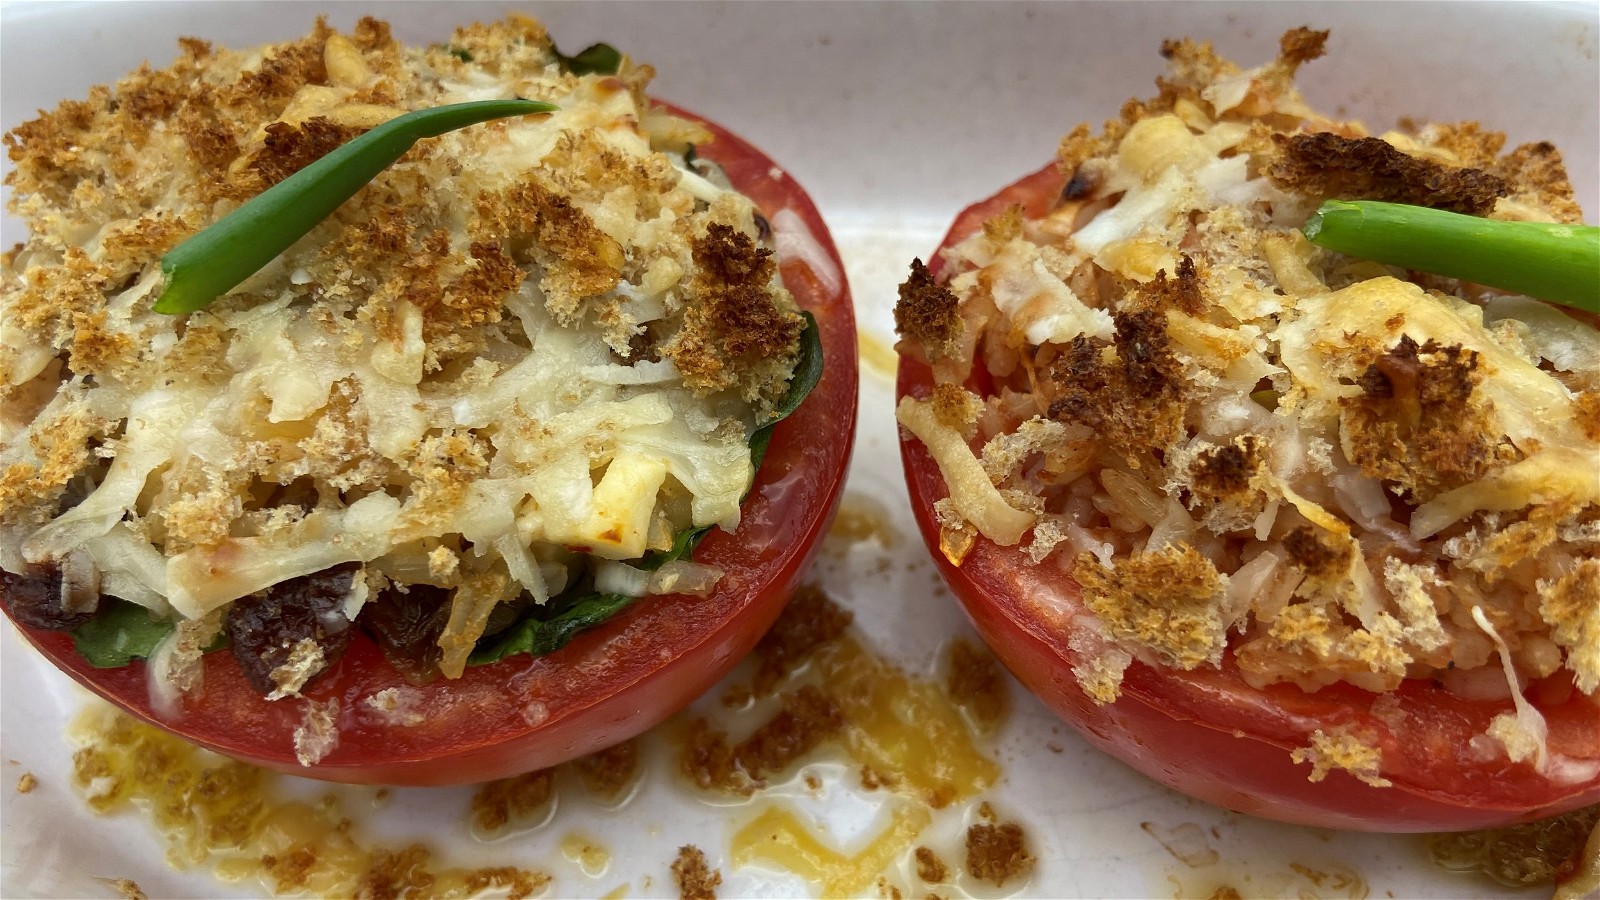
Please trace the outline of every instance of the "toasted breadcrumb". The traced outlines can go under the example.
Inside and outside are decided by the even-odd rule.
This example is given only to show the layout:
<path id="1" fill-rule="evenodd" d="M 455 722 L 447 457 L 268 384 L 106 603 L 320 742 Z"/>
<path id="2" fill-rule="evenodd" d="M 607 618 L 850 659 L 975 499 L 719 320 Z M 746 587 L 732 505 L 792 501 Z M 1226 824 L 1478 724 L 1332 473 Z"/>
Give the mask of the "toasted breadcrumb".
<path id="1" fill-rule="evenodd" d="M 969 714 L 981 730 L 991 731 L 1001 723 L 1009 710 L 1008 686 L 999 664 L 992 654 L 963 639 L 958 639 L 950 644 L 947 650 L 947 671 L 945 689 L 950 698 Z"/>
<path id="2" fill-rule="evenodd" d="M 1382 139 L 1370 137 L 1350 138 L 1327 132 L 1275 136 L 1279 156 L 1266 169 L 1267 175 L 1282 189 L 1324 198 L 1377 200 L 1436 208 L 1480 217 L 1493 209 L 1497 200 L 1512 191 L 1510 183 L 1483 170 L 1443 166 L 1403 153 Z"/>
<path id="3" fill-rule="evenodd" d="M 616 800 L 636 778 L 639 764 L 637 740 L 628 740 L 603 750 L 581 757 L 573 763 L 588 791 L 595 796 L 609 800 Z"/>
<path id="4" fill-rule="evenodd" d="M 1185 669 L 1217 663 L 1225 646 L 1225 624 L 1219 619 L 1215 602 L 1226 586 L 1226 577 L 1219 573 L 1212 562 L 1192 547 L 1186 545 L 1131 555 L 1110 570 L 1091 554 L 1080 554 L 1072 573 L 1084 590 L 1084 600 L 1114 638 L 1134 641 L 1152 651 L 1167 665 Z"/>
<path id="5" fill-rule="evenodd" d="M 1021 827 L 1013 822 L 1000 823 L 980 822 L 969 826 L 966 835 L 966 870 L 973 878 L 989 882 L 1000 888 L 1014 878 L 1025 878 L 1033 870 L 1035 859 L 1027 848 L 1026 837 Z"/>
<path id="6" fill-rule="evenodd" d="M 928 884 L 937 884 L 945 882 L 949 876 L 949 871 L 947 866 L 935 852 L 926 846 L 918 846 L 914 852 L 917 876 L 924 882 Z"/>
<path id="7" fill-rule="evenodd" d="M 541 770 L 490 782 L 478 787 L 471 800 L 470 819 L 475 830 L 482 834 L 491 835 L 510 827 L 541 815 L 548 807 L 554 795 L 554 774 L 552 770 Z"/>
<path id="8" fill-rule="evenodd" d="M 789 673 L 800 666 L 818 649 L 842 636 L 853 621 L 853 613 L 837 604 L 815 583 L 806 583 L 799 588 L 772 627 L 757 644 L 754 653 L 760 663 L 751 688 L 756 697 L 769 696 Z"/>
<path id="9" fill-rule="evenodd" d="M 1311 746 L 1291 750 L 1291 759 L 1296 763 L 1309 762 L 1313 767 L 1307 779 L 1314 782 L 1323 780 L 1332 769 L 1344 769 L 1367 784 L 1377 787 L 1387 787 L 1392 783 L 1380 776 L 1382 757 L 1381 751 L 1349 726 L 1340 726 L 1329 730 L 1317 729 L 1311 736 Z"/>
<path id="10" fill-rule="evenodd" d="M 677 857 L 671 867 L 681 900 L 716 900 L 715 890 L 722 882 L 721 872 L 710 867 L 703 852 L 696 845 L 684 845 L 679 848 Z"/>
<path id="11" fill-rule="evenodd" d="M 323 701 L 304 700 L 302 723 L 295 728 L 293 739 L 296 757 L 300 764 L 307 767 L 315 765 L 335 749 L 339 742 L 338 716 L 341 703 L 336 696 Z"/>
<path id="12" fill-rule="evenodd" d="M 955 295 L 934 281 L 926 266 L 918 259 L 912 262 L 910 277 L 899 287 L 899 300 L 894 309 L 896 331 L 903 339 L 921 348 L 933 359 L 952 352 L 962 330 Z"/>
<path id="13" fill-rule="evenodd" d="M 36 777 L 31 773 L 24 773 L 19 778 L 16 784 L 16 789 L 19 794 L 26 794 L 32 792 L 36 787 L 38 783 Z"/>

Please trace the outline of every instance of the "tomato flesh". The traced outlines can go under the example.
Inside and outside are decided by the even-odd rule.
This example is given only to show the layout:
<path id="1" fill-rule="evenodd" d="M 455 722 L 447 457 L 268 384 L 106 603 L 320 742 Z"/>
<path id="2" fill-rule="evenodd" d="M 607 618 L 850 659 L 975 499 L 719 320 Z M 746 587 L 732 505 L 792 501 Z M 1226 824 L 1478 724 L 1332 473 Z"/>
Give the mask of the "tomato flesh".
<path id="1" fill-rule="evenodd" d="M 1380 718 L 1371 711 L 1379 695 L 1341 683 L 1312 693 L 1284 683 L 1257 690 L 1246 683 L 1229 657 L 1221 669 L 1187 672 L 1135 663 L 1125 673 L 1120 700 L 1102 707 L 1088 698 L 1071 670 L 1080 659 L 1069 643 L 1088 613 L 1076 582 L 1052 564 L 1034 565 L 1017 547 L 1001 547 L 980 537 L 959 568 L 943 558 L 932 504 L 949 493 L 938 469 L 920 442 L 902 433 L 901 452 L 916 521 L 943 575 L 985 641 L 1023 684 L 1092 743 L 1150 777 L 1188 795 L 1238 811 L 1297 824 L 1385 832 L 1461 830 L 1502 826 L 1556 814 L 1600 802 L 1600 701 L 1573 691 L 1553 691 L 1543 704 L 1536 689 L 1531 697 L 1549 724 L 1548 750 L 1564 759 L 1564 773 L 1547 777 L 1474 743 L 1496 715 L 1514 711 L 1510 701 L 1465 701 L 1428 680 L 1405 681 Z M 1356 725 L 1364 735 L 1376 735 L 1390 787 L 1373 786 L 1337 768 L 1313 783 L 1310 764 L 1292 762 L 1290 750 L 1310 746 L 1314 732 Z M 1066 184 L 1053 164 L 960 213 L 941 247 L 952 246 L 1015 203 L 1031 218 L 1047 212 Z M 927 397 L 933 386 L 932 373 L 926 364 L 901 356 L 897 396 Z M 943 265 L 937 254 L 928 267 L 937 276 Z"/>
<path id="2" fill-rule="evenodd" d="M 411 684 L 389 664 L 373 640 L 358 634 L 341 661 L 305 694 L 317 702 L 339 699 L 339 743 L 312 768 L 298 764 L 293 739 L 306 705 L 296 700 L 267 701 L 248 685 L 230 653 L 211 653 L 205 658 L 203 691 L 175 718 L 165 718 L 151 707 L 143 662 L 116 669 L 95 669 L 75 652 L 69 634 L 17 627 L 51 662 L 101 697 L 146 721 L 219 753 L 291 774 L 349 783 L 431 785 L 479 782 L 547 767 L 626 740 L 665 720 L 723 677 L 776 619 L 814 556 L 839 501 L 853 440 L 857 403 L 857 354 L 852 305 L 841 260 L 817 210 L 803 190 L 759 150 L 718 126 L 669 105 L 675 113 L 703 124 L 716 138 L 696 151 L 723 167 L 732 182 L 767 216 L 779 240 L 778 259 L 785 286 L 817 320 L 827 365 L 820 382 L 796 412 L 778 425 L 733 535 L 713 529 L 693 557 L 726 572 L 712 597 L 672 595 L 645 598 L 555 653 L 535 659 L 524 655 L 468 669 L 460 679 Z M 410 693 L 413 725 L 402 724 L 365 701 L 388 687 Z"/>

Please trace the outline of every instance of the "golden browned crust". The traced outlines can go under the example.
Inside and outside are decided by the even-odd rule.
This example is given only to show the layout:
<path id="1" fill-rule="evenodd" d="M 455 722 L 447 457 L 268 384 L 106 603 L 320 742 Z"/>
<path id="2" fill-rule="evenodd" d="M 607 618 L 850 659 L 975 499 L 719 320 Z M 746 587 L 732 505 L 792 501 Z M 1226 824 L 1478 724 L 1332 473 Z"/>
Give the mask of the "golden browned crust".
<path id="1" fill-rule="evenodd" d="M 969 714 L 981 730 L 991 731 L 1001 723 L 1009 710 L 1009 695 L 1006 679 L 995 657 L 985 649 L 981 648 L 966 640 L 958 639 L 950 644 L 947 653 L 946 691 L 952 700 Z"/>
<path id="2" fill-rule="evenodd" d="M 1290 561 L 1309 576 L 1318 578 L 1335 577 L 1347 571 L 1352 559 L 1353 545 L 1348 542 L 1328 542 L 1319 537 L 1315 529 L 1308 526 L 1299 526 L 1287 533 L 1283 539 L 1283 545 L 1289 556 Z"/>
<path id="3" fill-rule="evenodd" d="M 476 790 L 471 801 L 470 818 L 474 827 L 482 833 L 492 834 L 518 822 L 524 822 L 547 807 L 554 794 L 553 770 L 541 770 L 534 772 L 486 783 Z"/>
<path id="4" fill-rule="evenodd" d="M 684 845 L 679 848 L 677 856 L 671 867 L 681 900 L 716 900 L 715 890 L 723 881 L 719 871 L 710 867 L 703 852 L 696 845 Z"/>
<path id="5" fill-rule="evenodd" d="M 949 869 L 942 859 L 931 849 L 925 846 L 919 846 L 915 849 L 914 854 L 917 876 L 927 884 L 937 884 L 945 882 L 949 876 Z"/>
<path id="6" fill-rule="evenodd" d="M 589 792 L 604 799 L 615 800 L 627 786 L 633 782 L 639 771 L 638 742 L 630 739 L 606 749 L 589 754 L 576 760 L 573 764 Z"/>
<path id="7" fill-rule="evenodd" d="M 1254 435 L 1244 435 L 1229 444 L 1204 451 L 1197 455 L 1189 470 L 1191 488 L 1200 501 L 1213 503 L 1235 497 L 1251 491 L 1253 482 L 1263 465 L 1260 439 Z"/>
<path id="8" fill-rule="evenodd" d="M 1015 878 L 1026 877 L 1034 867 L 1035 859 L 1028 849 L 1025 832 L 1014 822 L 998 823 L 980 822 L 969 826 L 966 835 L 966 869 L 973 878 L 990 882 L 998 887 Z"/>
<path id="9" fill-rule="evenodd" d="M 1493 438 L 1490 404 L 1473 395 L 1482 378 L 1479 354 L 1458 346 L 1441 346 L 1432 341 L 1420 347 L 1408 335 L 1370 362 L 1358 380 L 1362 395 L 1342 400 L 1341 420 L 1354 461 L 1367 476 L 1396 484 L 1411 496 L 1425 501 L 1437 493 L 1477 479 L 1495 466 L 1509 461 L 1512 450 Z"/>
<path id="10" fill-rule="evenodd" d="M 752 686 L 752 693 L 758 697 L 768 696 L 791 672 L 805 663 L 815 651 L 841 637 L 853 621 L 853 614 L 836 603 L 817 585 L 808 582 L 800 587 L 773 626 L 759 641 L 753 653 L 760 662 Z"/>
<path id="11" fill-rule="evenodd" d="M 1590 440 L 1600 442 L 1600 390 L 1591 390 L 1579 393 L 1576 398 L 1575 418 L 1584 434 Z"/>
<path id="12" fill-rule="evenodd" d="M 1170 666 L 1189 670 L 1219 660 L 1225 643 L 1225 632 L 1216 605 L 1225 585 L 1214 564 L 1190 545 L 1184 545 L 1131 554 L 1110 569 L 1089 553 L 1078 556 L 1072 573 L 1083 589 L 1084 600 L 1114 639 L 1136 641 Z"/>
<path id="13" fill-rule="evenodd" d="M 275 122 L 266 126 L 262 149 L 253 155 L 246 167 L 258 178 L 259 186 L 251 184 L 254 193 L 277 184 L 357 136 L 365 132 L 365 128 L 333 122 L 319 115 L 297 124 Z"/>
<path id="14" fill-rule="evenodd" d="M 1164 314 L 1155 308 L 1113 313 L 1115 323 L 1114 360 L 1105 360 L 1105 341 L 1083 335 L 1076 337 L 1063 355 L 1054 359 L 1045 373 L 1050 391 L 1049 418 L 1064 423 L 1080 423 L 1095 430 L 1104 444 L 1115 451 L 1136 468 L 1149 452 L 1167 450 L 1181 435 L 1186 404 L 1183 369 L 1173 353 Z M 1167 282 L 1156 292 L 1165 297 Z"/>
<path id="15" fill-rule="evenodd" d="M 1325 53 L 1327 40 L 1330 34 L 1327 30 L 1315 30 L 1303 26 L 1289 29 L 1280 38 L 1280 61 L 1295 69 L 1305 63 L 1322 57 Z"/>
<path id="16" fill-rule="evenodd" d="M 1543 210 L 1557 221 L 1575 224 L 1583 223 L 1582 211 L 1578 204 L 1560 152 L 1552 143 L 1542 141 L 1519 146 L 1495 163 L 1490 170 L 1514 185 L 1513 198 Z"/>
<path id="17" fill-rule="evenodd" d="M 899 299 L 894 310 L 896 332 L 912 346 L 920 346 L 930 359 L 937 359 L 951 352 L 961 334 L 962 326 L 955 295 L 935 281 L 920 259 L 913 259 L 908 279 L 898 289 Z"/>
<path id="18" fill-rule="evenodd" d="M 686 312 L 681 330 L 662 349 L 663 355 L 673 360 L 690 388 L 702 394 L 737 387 L 743 396 L 775 401 L 778 395 L 769 373 L 775 363 L 794 359 L 803 322 L 797 314 L 774 304 L 770 288 L 776 273 L 771 251 L 757 246 L 752 238 L 725 225 L 712 223 L 704 237 L 694 242 L 693 253 L 698 269 L 693 288 L 700 301 Z"/>
<path id="19" fill-rule="evenodd" d="M 1493 210 L 1496 200 L 1513 192 L 1511 183 L 1482 169 L 1450 167 L 1406 154 L 1381 139 L 1368 137 L 1348 138 L 1328 131 L 1274 136 L 1276 155 L 1264 172 L 1282 190 L 1317 198 L 1360 199 L 1403 203 L 1481 216 Z"/>

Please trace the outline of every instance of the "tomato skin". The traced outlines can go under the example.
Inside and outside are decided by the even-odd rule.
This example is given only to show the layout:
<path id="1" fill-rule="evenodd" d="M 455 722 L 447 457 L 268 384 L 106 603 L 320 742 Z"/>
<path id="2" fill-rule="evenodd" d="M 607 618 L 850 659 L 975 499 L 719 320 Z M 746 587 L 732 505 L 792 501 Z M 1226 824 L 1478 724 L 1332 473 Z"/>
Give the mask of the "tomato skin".
<path id="1" fill-rule="evenodd" d="M 409 685 L 365 634 L 358 635 L 334 670 L 319 678 L 305 696 L 320 702 L 339 699 L 341 740 L 316 766 L 302 767 L 295 756 L 293 735 L 306 705 L 294 700 L 267 701 L 248 686 L 230 653 L 211 653 L 205 658 L 203 691 L 175 719 L 165 719 L 149 702 L 144 662 L 116 669 L 95 669 L 75 652 L 69 634 L 17 627 L 55 666 L 121 709 L 211 750 L 289 774 L 354 784 L 441 785 L 485 781 L 548 767 L 631 738 L 666 719 L 716 683 L 749 651 L 782 610 L 815 553 L 838 505 L 855 431 L 858 372 L 853 309 L 841 261 L 820 215 L 804 191 L 759 150 L 718 126 L 669 105 L 674 112 L 708 127 L 716 139 L 697 151 L 723 166 L 733 184 L 754 200 L 779 236 L 778 258 L 785 286 L 816 317 L 827 363 L 820 382 L 797 411 L 777 426 L 734 535 L 713 529 L 693 556 L 726 572 L 714 595 L 703 599 L 679 595 L 647 597 L 552 655 L 534 659 L 524 655 L 468 669 L 460 679 Z M 386 687 L 414 692 L 416 725 L 397 725 L 364 701 Z M 806 258 L 785 246 L 803 231 L 816 246 Z"/>
<path id="2" fill-rule="evenodd" d="M 1341 683 L 1311 694 L 1287 684 L 1251 689 L 1228 656 L 1221 670 L 1186 672 L 1134 663 L 1125 673 L 1120 700 L 1097 706 L 1082 690 L 1072 670 L 1083 658 L 1069 645 L 1088 613 L 1077 584 L 1051 560 L 1036 566 L 1016 547 L 1002 547 L 980 537 L 959 568 L 942 556 L 933 504 L 949 492 L 925 446 L 902 431 L 901 452 L 914 516 L 940 571 L 984 640 L 1026 687 L 1094 744 L 1142 773 L 1185 794 L 1241 812 L 1298 824 L 1365 831 L 1406 832 L 1490 828 L 1541 818 L 1600 802 L 1600 701 L 1571 691 L 1551 691 L 1561 702 L 1540 703 L 1538 689 L 1529 693 L 1550 727 L 1548 746 L 1581 770 L 1571 782 L 1558 782 L 1496 754 L 1485 762 L 1471 744 L 1498 714 L 1514 711 L 1510 702 L 1464 701 L 1428 681 L 1406 681 L 1381 717 L 1371 712 L 1378 695 Z M 1376 788 L 1337 768 L 1319 782 L 1310 782 L 1311 765 L 1291 762 L 1290 750 L 1310 746 L 1314 732 L 1343 726 L 1375 736 L 1383 754 L 1382 773 L 1394 786 Z M 1009 206 L 1020 202 L 1030 217 L 1044 213 L 1060 194 L 1066 179 L 1051 165 L 960 213 L 941 247 L 950 247 Z M 926 398 L 934 384 L 930 368 L 902 354 L 896 395 Z M 944 262 L 936 256 L 928 268 L 937 276 Z"/>

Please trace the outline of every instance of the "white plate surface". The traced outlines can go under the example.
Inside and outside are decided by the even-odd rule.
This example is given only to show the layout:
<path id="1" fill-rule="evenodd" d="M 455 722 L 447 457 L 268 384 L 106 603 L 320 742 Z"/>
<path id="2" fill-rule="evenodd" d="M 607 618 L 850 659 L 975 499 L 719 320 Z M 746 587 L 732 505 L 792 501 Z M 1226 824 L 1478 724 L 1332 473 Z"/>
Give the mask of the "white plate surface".
<path id="1" fill-rule="evenodd" d="M 442 42 L 456 24 L 522 11 L 539 16 L 565 49 L 604 39 L 658 68 L 655 93 L 720 122 L 764 148 L 812 192 L 845 256 L 863 333 L 892 344 L 889 310 L 909 259 L 930 253 L 955 211 L 1049 160 L 1059 137 L 1079 121 L 1102 122 L 1129 96 L 1150 96 L 1162 37 L 1209 38 L 1229 57 L 1249 66 L 1271 58 L 1281 31 L 1299 24 L 1334 29 L 1328 56 L 1303 70 L 1302 85 L 1313 104 L 1385 128 L 1404 115 L 1419 120 L 1477 119 L 1519 142 L 1547 138 L 1563 149 L 1590 222 L 1596 210 L 1600 13 L 1593 4 L 951 4 L 349 4 L 122 4 L 8 3 L 0 11 L 0 119 L 6 129 L 139 65 L 169 63 L 179 34 L 240 47 L 301 36 L 319 11 L 343 29 L 364 13 L 389 19 L 402 41 Z M 1330 897 L 1350 892 L 1280 877 L 1291 862 L 1359 874 L 1375 897 L 1492 897 L 1506 890 L 1431 867 L 1416 839 L 1298 829 L 1224 813 L 1161 788 L 1093 750 L 1013 685 L 1014 712 L 995 749 L 1006 775 L 988 797 L 1027 828 L 1041 863 L 1025 892 L 1035 896 L 1168 896 L 1199 881 L 1140 826 L 1214 825 L 1221 872 L 1252 873 L 1260 893 Z M 100 878 L 132 877 L 153 896 L 250 896 L 248 888 L 165 868 L 157 840 L 141 819 L 98 819 L 71 793 L 64 723 L 86 697 L 41 662 L 5 624 L 0 632 L 0 896 L 112 896 Z M 666 777 L 649 778 L 623 816 L 565 800 L 551 824 L 492 846 L 471 847 L 462 827 L 463 791 L 404 791 L 373 823 L 386 834 L 424 837 L 480 859 L 509 857 L 556 874 L 553 896 L 596 896 L 625 884 L 627 896 L 674 896 L 667 868 L 679 843 L 696 843 L 725 874 L 722 897 L 806 893 L 804 883 L 727 864 L 728 838 L 749 813 L 690 800 Z M 972 633 L 925 559 L 908 514 L 898 463 L 889 376 L 864 367 L 860 431 L 848 491 L 891 511 L 898 539 L 887 572 L 862 553 L 824 562 L 818 575 L 879 649 L 920 672 L 951 637 Z M 558 851 L 559 838 L 577 831 L 597 837 L 613 857 L 603 878 L 587 878 Z M 835 809 L 818 811 L 843 833 L 866 812 L 840 794 Z M 21 796 L 11 786 L 24 770 L 38 776 L 40 789 Z M 4 245 L 22 240 L 21 224 L 5 219 Z"/>

